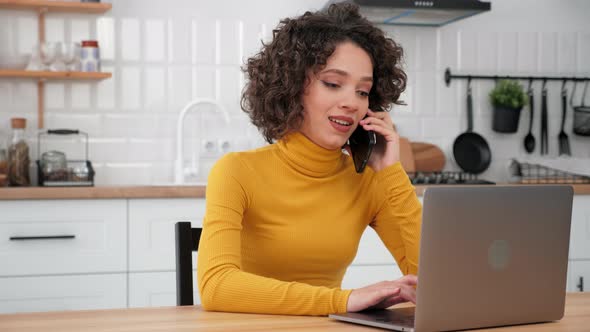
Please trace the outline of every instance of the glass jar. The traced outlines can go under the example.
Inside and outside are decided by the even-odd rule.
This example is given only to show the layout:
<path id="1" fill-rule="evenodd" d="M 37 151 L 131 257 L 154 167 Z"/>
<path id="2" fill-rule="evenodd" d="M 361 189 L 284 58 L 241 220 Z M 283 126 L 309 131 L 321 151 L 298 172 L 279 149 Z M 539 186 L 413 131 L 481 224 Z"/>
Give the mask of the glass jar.
<path id="1" fill-rule="evenodd" d="M 8 149 L 8 181 L 11 186 L 30 186 L 29 166 L 30 168 L 29 147 L 26 141 L 25 133 L 26 123 L 26 119 L 22 118 L 12 118 L 11 121 L 12 131 L 12 135 L 9 148 Z"/>
<path id="2" fill-rule="evenodd" d="M 0 148 L 0 187 L 4 187 L 8 185 L 8 160 L 7 153 L 6 149 Z"/>
<path id="3" fill-rule="evenodd" d="M 45 181 L 68 181 L 68 173 L 66 157 L 64 153 L 59 151 L 47 151 L 42 154 L 41 159 L 41 163 L 43 179 Z"/>

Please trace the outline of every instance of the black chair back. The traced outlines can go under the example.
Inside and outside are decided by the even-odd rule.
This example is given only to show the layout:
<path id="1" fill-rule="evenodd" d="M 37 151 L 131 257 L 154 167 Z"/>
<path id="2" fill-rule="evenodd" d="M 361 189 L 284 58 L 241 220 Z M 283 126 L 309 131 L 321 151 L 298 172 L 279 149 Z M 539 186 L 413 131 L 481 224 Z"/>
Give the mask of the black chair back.
<path id="1" fill-rule="evenodd" d="M 194 304 L 193 299 L 193 286 L 192 269 L 193 265 L 192 258 L 192 252 L 198 250 L 199 242 L 202 230 L 202 228 L 191 228 L 191 223 L 186 221 L 182 221 L 175 224 L 176 263 L 176 289 L 177 305 L 181 306 Z"/>

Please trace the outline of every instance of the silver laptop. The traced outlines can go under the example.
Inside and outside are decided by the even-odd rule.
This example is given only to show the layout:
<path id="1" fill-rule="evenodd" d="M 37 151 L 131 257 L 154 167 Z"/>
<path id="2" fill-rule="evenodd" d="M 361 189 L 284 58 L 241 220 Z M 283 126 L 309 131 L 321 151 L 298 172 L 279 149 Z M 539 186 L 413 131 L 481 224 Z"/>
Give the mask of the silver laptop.
<path id="1" fill-rule="evenodd" d="M 458 330 L 552 321 L 562 319 L 564 312 L 567 268 L 573 189 L 569 186 L 479 186 L 475 187 L 441 187 L 429 188 L 425 191 L 419 263 L 419 278 L 416 307 L 368 311 L 357 313 L 333 314 L 328 317 L 339 320 L 400 331 L 420 332 Z"/>

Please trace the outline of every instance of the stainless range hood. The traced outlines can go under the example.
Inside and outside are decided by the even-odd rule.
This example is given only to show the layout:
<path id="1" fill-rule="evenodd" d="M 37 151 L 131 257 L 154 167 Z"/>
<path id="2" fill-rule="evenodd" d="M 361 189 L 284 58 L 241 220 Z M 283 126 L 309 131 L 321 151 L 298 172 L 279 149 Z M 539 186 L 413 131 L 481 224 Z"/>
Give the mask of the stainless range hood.
<path id="1" fill-rule="evenodd" d="M 359 5 L 361 14 L 374 23 L 390 25 L 401 25 L 424 26 L 437 27 L 475 15 L 490 10 L 492 5 L 488 2 L 482 2 L 478 0 L 434 0 L 424 1 L 402 0 L 332 0 L 327 3 L 326 8 L 332 3 L 345 2 L 350 2 Z"/>

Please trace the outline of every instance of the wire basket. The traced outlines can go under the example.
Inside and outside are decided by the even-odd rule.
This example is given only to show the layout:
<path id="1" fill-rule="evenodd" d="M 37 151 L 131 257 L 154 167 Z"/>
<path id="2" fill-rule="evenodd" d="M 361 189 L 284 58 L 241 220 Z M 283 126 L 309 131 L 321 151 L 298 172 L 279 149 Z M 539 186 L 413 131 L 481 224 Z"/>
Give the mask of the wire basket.
<path id="1" fill-rule="evenodd" d="M 537 164 L 521 163 L 513 159 L 509 167 L 510 168 L 510 172 L 516 182 L 527 184 L 590 184 L 590 177 L 588 176 L 576 174 L 560 170 Z"/>
<path id="2" fill-rule="evenodd" d="M 585 107 L 579 106 L 574 108 L 573 131 L 575 134 L 583 136 L 590 136 L 590 106 L 583 106 Z"/>

